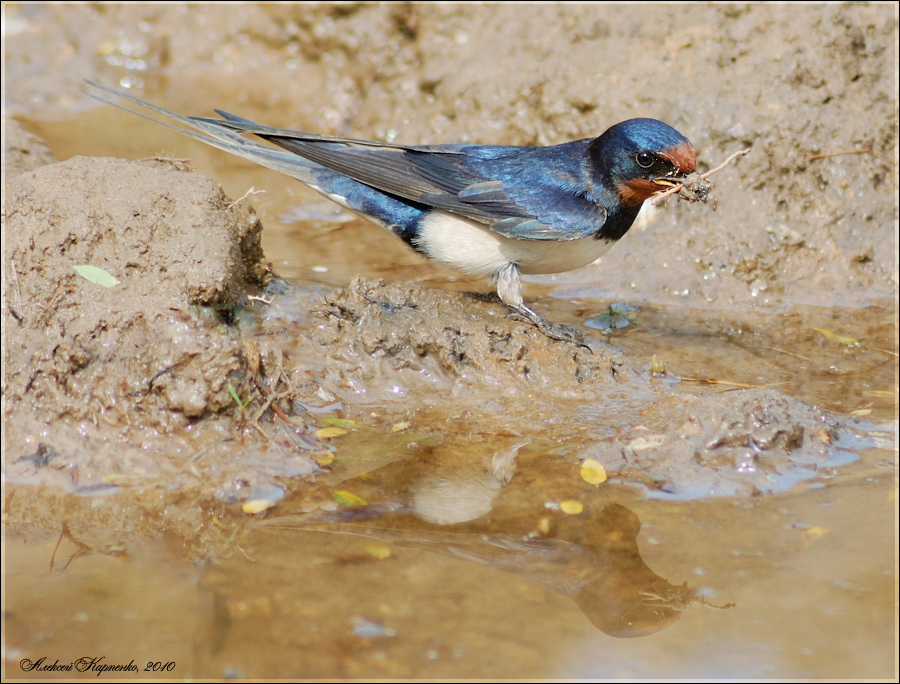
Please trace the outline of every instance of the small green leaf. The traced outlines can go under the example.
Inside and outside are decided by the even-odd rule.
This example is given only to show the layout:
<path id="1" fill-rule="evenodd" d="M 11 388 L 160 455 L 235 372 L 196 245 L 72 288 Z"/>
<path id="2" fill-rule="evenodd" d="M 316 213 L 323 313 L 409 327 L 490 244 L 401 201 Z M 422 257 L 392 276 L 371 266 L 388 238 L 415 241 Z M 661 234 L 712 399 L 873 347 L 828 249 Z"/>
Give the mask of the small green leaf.
<path id="1" fill-rule="evenodd" d="M 73 267 L 80 276 L 89 281 L 107 288 L 113 288 L 121 282 L 106 271 L 98 267 L 87 265 L 74 265 Z"/>
<path id="2" fill-rule="evenodd" d="M 233 387 L 229 381 L 227 384 L 227 389 L 233 399 L 238 406 L 242 412 L 249 404 L 252 400 L 252 397 L 248 397 L 245 401 L 241 401 L 236 391 Z"/>
<path id="3" fill-rule="evenodd" d="M 241 401 L 231 383 L 229 382 L 227 386 L 228 391 L 234 400 L 238 405 L 241 405 Z"/>
<path id="4" fill-rule="evenodd" d="M 350 430 L 355 430 L 361 427 L 354 421 L 349 419 L 333 418 L 326 418 L 322 421 L 331 426 L 343 428 Z"/>

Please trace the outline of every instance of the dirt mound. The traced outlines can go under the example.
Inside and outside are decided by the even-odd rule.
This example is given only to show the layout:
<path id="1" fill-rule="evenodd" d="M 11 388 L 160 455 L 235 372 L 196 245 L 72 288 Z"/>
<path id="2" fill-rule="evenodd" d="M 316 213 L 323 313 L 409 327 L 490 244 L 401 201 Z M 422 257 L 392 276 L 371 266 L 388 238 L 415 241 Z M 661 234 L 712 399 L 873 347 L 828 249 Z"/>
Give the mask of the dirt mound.
<path id="1" fill-rule="evenodd" d="M 269 273 L 259 244 L 260 224 L 246 204 L 233 207 L 213 181 L 188 171 L 184 163 L 168 160 L 133 162 L 109 159 L 75 158 L 64 163 L 45 166 L 12 179 L 5 188 L 3 290 L 3 411 L 8 429 L 4 430 L 5 452 L 15 456 L 35 454 L 23 467 L 65 461 L 77 489 L 99 485 L 103 478 L 125 471 L 138 478 L 155 473 L 161 466 L 146 452 L 164 449 L 159 439 L 203 416 L 234 415 L 237 408 L 233 395 L 248 396 L 255 380 L 239 329 L 231 324 L 233 307 L 264 286 Z"/>

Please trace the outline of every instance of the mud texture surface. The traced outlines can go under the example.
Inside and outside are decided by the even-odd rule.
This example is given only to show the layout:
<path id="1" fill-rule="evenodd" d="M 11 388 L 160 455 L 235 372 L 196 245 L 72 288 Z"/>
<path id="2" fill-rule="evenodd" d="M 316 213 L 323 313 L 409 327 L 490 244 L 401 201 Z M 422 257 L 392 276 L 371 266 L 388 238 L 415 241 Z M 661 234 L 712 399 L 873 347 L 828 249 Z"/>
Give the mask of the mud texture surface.
<path id="1" fill-rule="evenodd" d="M 208 114 L 213 107 L 240 108 L 241 115 L 275 125 L 410 143 L 552 144 L 599 134 L 613 123 L 640 115 L 662 119 L 687 135 L 698 150 L 701 169 L 715 166 L 731 153 L 750 146 L 752 153 L 715 178 L 718 213 L 687 206 L 653 226 L 649 238 L 622 243 L 602 275 L 602 287 L 669 304 L 676 297 L 721 306 L 778 306 L 786 302 L 853 307 L 897 290 L 895 191 L 898 119 L 894 78 L 896 14 L 890 4 L 816 6 L 799 11 L 793 6 L 596 7 L 574 6 L 485 7 L 328 5 L 237 9 L 224 17 L 213 7 L 62 7 L 36 10 L 45 43 L 70 46 L 57 68 L 30 58 L 34 27 L 7 41 L 8 107 L 22 113 L 57 114 L 91 103 L 79 91 L 82 77 L 131 83 L 166 93 L 164 103 L 185 113 Z M 635 265 L 654 270 L 635 282 Z"/>
<path id="2" fill-rule="evenodd" d="M 173 593 L 157 602 L 171 625 L 187 605 L 197 619 L 147 657 L 179 659 L 178 677 L 298 677 L 295 652 L 312 653 L 301 676 L 328 678 L 598 677 L 642 678 L 887 677 L 895 643 L 881 643 L 896 582 L 882 508 L 896 507 L 898 227 L 897 5 L 382 5 L 349 3 L 284 5 L 4 5 L 4 111 L 3 138 L 2 373 L 4 532 L 17 557 L 6 662 L 36 655 L 43 644 L 74 655 L 76 642 L 42 618 L 42 573 L 65 581 L 89 565 L 103 587 L 120 581 L 107 560 L 128 563 L 128 586 L 140 586 L 163 565 Z M 425 262 L 388 234 L 340 211 L 296 183 L 90 99 L 81 91 L 84 78 L 122 87 L 183 114 L 210 115 L 215 107 L 274 126 L 394 142 L 547 145 L 596 136 L 618 121 L 645 116 L 667 121 L 693 141 L 702 173 L 740 149 L 751 149 L 682 201 L 674 197 L 647 212 L 607 256 L 580 271 L 527 279 L 524 300 L 553 323 L 572 324 L 584 334 L 585 346 L 551 340 L 510 316 L 485 285 Z M 657 644 L 585 655 L 585 633 L 620 637 L 663 631 Z M 79 585 L 54 600 L 78 629 L 99 599 L 81 597 Z M 105 622 L 90 616 L 84 632 L 128 661 L 132 639 L 91 631 Z M 671 626 L 689 612 L 737 602 L 739 608 L 705 613 L 680 634 Z M 606 481 L 592 484 L 581 469 L 589 458 L 603 465 Z M 850 613 L 861 637 L 841 651 Z M 732 638 L 722 656 L 694 645 Z M 759 662 L 730 657 L 750 642 Z M 550 652 L 566 651 L 565 666 L 548 666 Z M 436 600 L 434 621 L 420 597 Z"/>
<path id="3" fill-rule="evenodd" d="M 4 137 L 2 166 L 4 179 L 11 178 L 45 165 L 55 163 L 56 161 L 49 149 L 40 139 L 24 130 L 14 119 L 4 119 L 3 126 Z"/>
<path id="4" fill-rule="evenodd" d="M 549 403 L 563 399 L 598 400 L 612 385 L 634 386 L 634 370 L 626 366 L 619 351 L 556 342 L 536 332 L 529 323 L 514 324 L 503 304 L 486 304 L 471 296 L 429 290 L 402 282 L 390 285 L 355 280 L 348 290 L 332 294 L 313 312 L 326 321 L 317 327 L 313 338 L 324 348 L 326 373 L 335 376 L 334 383 L 375 388 L 384 385 L 378 378 L 389 377 L 417 396 L 440 389 L 464 404 L 488 388 L 499 388 L 504 401 L 515 402 L 533 391 Z M 384 400 L 386 396 L 375 396 L 369 400 Z"/>
<path id="5" fill-rule="evenodd" d="M 151 441 L 183 431 L 191 420 L 214 417 L 236 405 L 227 387 L 246 395 L 253 381 L 238 332 L 225 322 L 229 311 L 263 286 L 268 272 L 259 244 L 260 225 L 252 211 L 232 211 L 220 190 L 209 180 L 167 161 L 133 162 L 109 159 L 75 158 L 63 163 L 45 166 L 7 182 L 4 221 L 5 273 L 4 415 L 21 427 L 35 450 L 18 467 L 63 472 L 75 490 L 84 492 L 120 477 L 159 476 L 167 470 Z M 74 269 L 82 265 L 94 266 L 118 281 L 112 286 L 87 279 Z"/>

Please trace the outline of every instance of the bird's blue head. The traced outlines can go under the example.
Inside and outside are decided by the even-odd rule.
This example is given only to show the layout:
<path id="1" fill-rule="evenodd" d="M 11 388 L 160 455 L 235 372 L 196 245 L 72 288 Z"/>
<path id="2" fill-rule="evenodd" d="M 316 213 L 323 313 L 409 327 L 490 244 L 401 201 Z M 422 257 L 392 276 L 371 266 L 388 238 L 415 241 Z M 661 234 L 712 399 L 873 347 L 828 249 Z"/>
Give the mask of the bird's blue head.
<path id="1" fill-rule="evenodd" d="M 694 171 L 696 167 L 695 153 L 689 140 L 672 127 L 655 119 L 638 118 L 622 122 L 611 127 L 591 143 L 588 150 L 588 158 L 595 174 L 609 187 L 615 188 L 620 202 L 625 205 L 636 206 L 656 193 L 665 189 Z"/>

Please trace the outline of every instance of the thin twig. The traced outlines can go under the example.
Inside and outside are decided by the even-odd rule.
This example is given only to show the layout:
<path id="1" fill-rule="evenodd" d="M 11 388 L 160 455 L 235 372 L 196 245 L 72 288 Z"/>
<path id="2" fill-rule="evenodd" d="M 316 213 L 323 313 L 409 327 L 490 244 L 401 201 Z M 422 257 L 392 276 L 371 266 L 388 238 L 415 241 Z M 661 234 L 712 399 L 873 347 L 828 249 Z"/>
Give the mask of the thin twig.
<path id="1" fill-rule="evenodd" d="M 12 260 L 10 260 L 11 269 L 13 281 L 15 285 L 16 292 L 17 308 L 18 311 L 22 311 L 21 291 L 18 277 L 16 263 Z"/>
<path id="2" fill-rule="evenodd" d="M 277 374 L 272 384 L 265 392 L 265 400 L 254 416 L 251 419 L 251 425 L 264 437 L 271 442 L 275 442 L 262 428 L 259 422 L 266 411 L 273 407 L 275 401 L 290 397 L 294 392 L 290 386 L 285 391 L 276 393 L 275 390 L 281 380 Z M 261 388 L 257 387 L 258 391 L 262 392 Z"/>
<path id="3" fill-rule="evenodd" d="M 735 607 L 737 605 L 734 603 L 727 603 L 722 605 L 718 605 L 710 603 L 703 597 L 695 597 L 694 601 L 706 607 L 718 610 L 727 610 Z"/>
<path id="4" fill-rule="evenodd" d="M 227 205 L 227 209 L 231 209 L 247 198 L 252 197 L 259 194 L 263 194 L 267 191 L 263 190 L 257 190 L 252 185 L 241 197 Z"/>
<path id="5" fill-rule="evenodd" d="M 61 299 L 72 291 L 70 288 L 66 287 L 59 290 L 48 304 L 45 306 L 36 319 L 29 327 L 34 328 L 38 326 L 49 311 L 58 304 Z"/>
<path id="6" fill-rule="evenodd" d="M 694 382 L 708 384 L 713 384 L 722 385 L 739 388 L 761 388 L 769 388 L 774 386 L 787 384 L 787 382 L 783 382 L 766 385 L 758 385 L 739 383 L 712 379 L 688 377 L 667 373 L 665 375 L 673 375 L 683 381 Z"/>
<path id="7" fill-rule="evenodd" d="M 760 348 L 774 351 L 807 361 L 812 363 L 812 359 L 790 352 L 778 348 L 772 347 L 762 346 Z"/>
<path id="8" fill-rule="evenodd" d="M 860 348 L 880 352 L 896 357 L 900 356 L 897 352 L 892 351 L 873 347 L 864 346 Z"/>
<path id="9" fill-rule="evenodd" d="M 809 157 L 809 160 L 819 159 L 824 158 L 845 155 L 868 153 L 875 156 L 874 151 L 869 148 L 861 148 L 853 150 L 847 150 L 818 154 Z"/>
<path id="10" fill-rule="evenodd" d="M 746 149 L 736 152 L 731 155 L 718 166 L 702 174 L 701 177 L 705 179 L 723 169 L 735 159 L 749 154 L 752 148 L 746 148 Z"/>
<path id="11" fill-rule="evenodd" d="M 74 538 L 69 529 L 67 523 L 63 522 L 59 538 L 52 554 L 50 561 L 50 566 L 49 570 L 52 572 L 55 565 L 55 557 L 61 543 L 64 538 L 69 540 L 79 548 L 69 559 L 61 571 L 65 571 L 75 559 L 90 552 L 92 549 L 87 545 Z"/>

